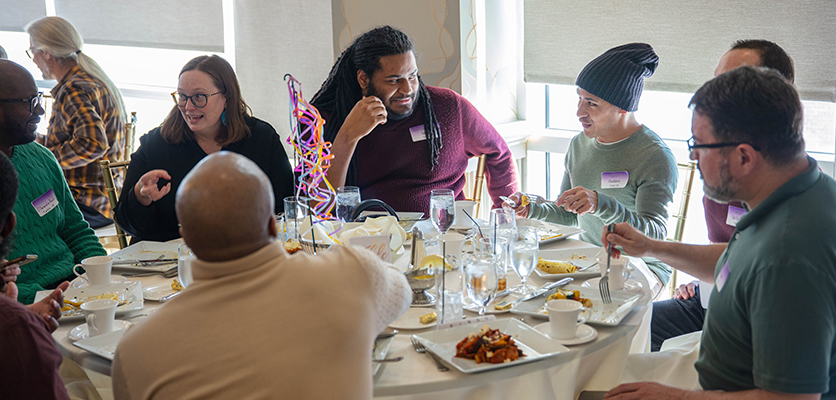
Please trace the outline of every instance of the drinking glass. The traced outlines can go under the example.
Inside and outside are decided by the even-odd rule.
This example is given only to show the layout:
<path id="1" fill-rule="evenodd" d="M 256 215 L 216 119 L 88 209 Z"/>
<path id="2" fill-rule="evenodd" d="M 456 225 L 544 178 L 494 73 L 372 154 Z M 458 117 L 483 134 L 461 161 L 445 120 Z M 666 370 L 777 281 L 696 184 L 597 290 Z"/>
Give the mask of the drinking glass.
<path id="1" fill-rule="evenodd" d="M 349 220 L 356 207 L 361 201 L 361 199 L 359 187 L 353 186 L 345 186 L 337 188 L 336 213 L 336 217 L 344 222 L 351 222 Z"/>
<path id="2" fill-rule="evenodd" d="M 284 199 L 284 212 L 286 228 L 286 235 L 285 240 L 295 239 L 299 240 L 299 226 L 301 222 L 306 216 L 307 209 L 301 205 L 295 196 L 289 196 Z"/>
<path id="3" fill-rule="evenodd" d="M 517 229 L 516 238 L 510 244 L 510 253 L 511 263 L 515 271 L 521 279 L 521 284 L 511 288 L 511 291 L 517 293 L 525 295 L 534 292 L 536 288 L 526 284 L 529 277 L 538 263 L 539 253 L 539 238 L 537 229 L 532 227 L 521 227 Z"/>
<path id="4" fill-rule="evenodd" d="M 191 267 L 192 253 L 191 249 L 185 244 L 178 245 L 178 278 L 182 286 L 185 288 L 192 283 L 193 279 Z"/>
<path id="5" fill-rule="evenodd" d="M 464 268 L 464 276 L 466 284 L 466 291 L 468 296 L 473 302 L 479 306 L 479 316 L 484 315 L 487 306 L 493 299 L 497 292 L 498 287 L 497 268 L 497 264 L 495 258 L 492 254 L 483 252 L 477 252 L 467 257 Z"/>
<path id="6" fill-rule="evenodd" d="M 436 189 L 431 191 L 430 204 L 430 209 L 431 219 L 434 225 L 441 234 L 446 233 L 453 223 L 455 218 L 455 198 L 452 190 L 448 189 Z"/>
<path id="7" fill-rule="evenodd" d="M 479 239 L 478 238 L 476 250 L 489 253 L 494 255 L 497 265 L 498 291 L 502 291 L 506 290 L 507 280 L 507 268 L 506 257 L 508 249 L 508 238 L 497 236 L 493 236 L 493 230 L 489 230 L 490 234 Z"/>

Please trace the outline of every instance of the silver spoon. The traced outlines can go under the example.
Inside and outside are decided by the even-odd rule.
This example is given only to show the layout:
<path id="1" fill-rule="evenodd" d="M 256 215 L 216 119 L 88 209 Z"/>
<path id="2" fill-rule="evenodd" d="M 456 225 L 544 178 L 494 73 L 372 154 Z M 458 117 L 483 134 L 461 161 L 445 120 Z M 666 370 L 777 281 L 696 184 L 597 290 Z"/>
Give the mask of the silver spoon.
<path id="1" fill-rule="evenodd" d="M 372 359 L 372 362 L 385 363 L 394 362 L 398 362 L 403 360 L 404 358 L 403 356 L 399 356 L 399 357 L 384 359 Z"/>

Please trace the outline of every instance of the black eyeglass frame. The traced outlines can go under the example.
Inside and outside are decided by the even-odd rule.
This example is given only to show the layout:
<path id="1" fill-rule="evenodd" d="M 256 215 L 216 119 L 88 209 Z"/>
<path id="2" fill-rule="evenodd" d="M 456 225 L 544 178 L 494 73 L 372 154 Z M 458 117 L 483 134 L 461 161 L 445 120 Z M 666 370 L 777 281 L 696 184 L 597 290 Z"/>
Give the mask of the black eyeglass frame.
<path id="1" fill-rule="evenodd" d="M 171 93 L 173 99 L 175 103 L 178 107 L 185 107 L 187 103 L 185 102 L 190 101 L 196 108 L 205 108 L 208 104 L 209 97 L 219 94 L 224 94 L 223 90 L 215 93 L 209 94 L 204 94 L 200 93 L 190 96 L 174 92 Z M 195 98 L 200 98 L 200 96 L 205 97 L 205 103 L 202 105 L 198 105 L 195 100 Z M 178 97 L 187 99 L 181 103 L 178 101 Z"/>
<path id="2" fill-rule="evenodd" d="M 744 144 L 748 144 L 757 151 L 760 151 L 757 147 L 748 143 L 742 142 L 729 142 L 706 144 L 695 144 L 695 140 L 693 136 L 686 141 L 690 153 L 697 149 L 706 148 L 704 149 L 720 148 L 736 146 Z"/>
<path id="3" fill-rule="evenodd" d="M 29 102 L 29 109 L 30 113 L 34 113 L 37 106 L 42 105 L 43 98 L 44 96 L 43 92 L 38 92 L 37 94 L 33 95 L 28 98 L 20 99 L 0 99 L 0 102 Z"/>
<path id="4" fill-rule="evenodd" d="M 31 47 L 27 49 L 26 48 L 25 52 L 30 59 L 33 59 L 34 57 L 35 51 L 39 50 L 33 47 Z"/>

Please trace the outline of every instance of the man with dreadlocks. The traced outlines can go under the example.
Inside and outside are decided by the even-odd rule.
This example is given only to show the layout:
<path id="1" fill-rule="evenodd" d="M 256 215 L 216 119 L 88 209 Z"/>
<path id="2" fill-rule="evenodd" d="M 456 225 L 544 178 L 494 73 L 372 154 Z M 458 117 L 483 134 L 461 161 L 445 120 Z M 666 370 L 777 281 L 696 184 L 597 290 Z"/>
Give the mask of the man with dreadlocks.
<path id="1" fill-rule="evenodd" d="M 607 224 L 627 222 L 654 239 L 665 239 L 668 214 L 667 207 L 672 201 L 678 176 L 675 158 L 660 137 L 636 120 L 635 116 L 643 88 L 644 78 L 652 76 L 660 60 L 650 45 L 643 43 L 630 43 L 610 49 L 587 64 L 576 79 L 579 100 L 577 114 L 584 130 L 571 140 L 566 156 L 562 193 L 555 202 L 537 202 L 517 207 L 517 215 L 568 225 L 577 225 L 586 231 L 580 239 L 601 246 L 600 234 Z M 646 257 L 645 261 L 664 285 L 672 273 L 670 267 L 654 259 Z M 519 192 L 511 197 L 521 204 Z"/>
<path id="2" fill-rule="evenodd" d="M 363 197 L 380 199 L 399 211 L 413 211 L 428 212 L 431 189 L 451 188 L 458 199 L 463 199 L 464 174 L 469 158 L 485 154 L 488 189 L 495 206 L 502 204 L 498 196 L 514 194 L 518 187 L 518 180 L 511 153 L 506 144 L 489 122 L 465 99 L 449 89 L 425 86 L 418 74 L 413 43 L 406 34 L 389 26 L 383 26 L 362 34 L 340 56 L 320 90 L 313 97 L 311 103 L 321 111 L 326 121 L 324 131 L 326 140 L 331 141 L 334 157 L 327 177 L 334 187 L 349 185 L 359 186 Z"/>

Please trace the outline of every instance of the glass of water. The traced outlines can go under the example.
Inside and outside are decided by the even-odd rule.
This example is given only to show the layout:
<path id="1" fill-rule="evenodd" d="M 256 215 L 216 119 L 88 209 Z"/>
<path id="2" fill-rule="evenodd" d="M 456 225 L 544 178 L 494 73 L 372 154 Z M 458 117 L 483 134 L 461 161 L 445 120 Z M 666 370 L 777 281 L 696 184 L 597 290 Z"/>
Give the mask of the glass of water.
<path id="1" fill-rule="evenodd" d="M 336 217 L 344 222 L 350 222 L 351 217 L 356 207 L 361 201 L 360 191 L 359 187 L 353 186 L 344 186 L 337 188 L 336 213 Z"/>
<path id="2" fill-rule="evenodd" d="M 484 252 L 476 252 L 466 258 L 464 269 L 464 277 L 466 285 L 466 291 L 468 296 L 475 304 L 479 306 L 479 316 L 484 315 L 486 308 L 494 298 L 498 290 L 497 264 L 495 258 L 492 254 Z"/>
<path id="3" fill-rule="evenodd" d="M 430 204 L 430 212 L 432 222 L 438 231 L 442 234 L 446 233 L 453 223 L 455 218 L 455 199 L 453 191 L 450 189 L 436 189 L 431 191 Z"/>
<path id="4" fill-rule="evenodd" d="M 527 280 L 537 265 L 539 258 L 539 238 L 538 229 L 531 227 L 521 227 L 517 229 L 517 237 L 510 244 L 510 255 L 512 267 L 521 279 L 521 284 L 511 288 L 511 291 L 522 294 L 528 294 L 534 292 L 536 288 L 527 284 Z"/>
<path id="5" fill-rule="evenodd" d="M 284 199 L 284 207 L 285 227 L 286 231 L 285 240 L 299 239 L 299 226 L 307 214 L 306 213 L 307 209 L 301 205 L 295 196 L 289 196 Z"/>
<path id="6" fill-rule="evenodd" d="M 182 286 L 185 288 L 191 284 L 193 280 L 191 268 L 192 252 L 190 248 L 185 244 L 178 245 L 178 278 Z"/>
<path id="7" fill-rule="evenodd" d="M 507 264 L 508 240 L 506 237 L 493 235 L 493 230 L 488 230 L 490 233 L 485 236 L 478 239 L 476 249 L 479 251 L 486 252 L 494 255 L 497 264 L 498 284 L 498 291 L 502 291 L 506 290 L 507 282 Z"/>

